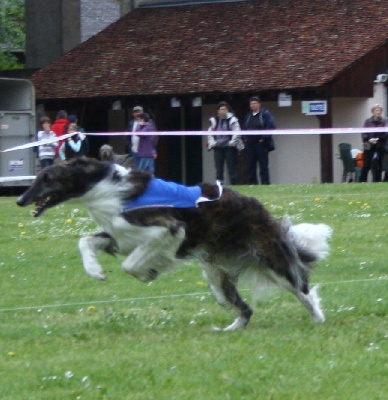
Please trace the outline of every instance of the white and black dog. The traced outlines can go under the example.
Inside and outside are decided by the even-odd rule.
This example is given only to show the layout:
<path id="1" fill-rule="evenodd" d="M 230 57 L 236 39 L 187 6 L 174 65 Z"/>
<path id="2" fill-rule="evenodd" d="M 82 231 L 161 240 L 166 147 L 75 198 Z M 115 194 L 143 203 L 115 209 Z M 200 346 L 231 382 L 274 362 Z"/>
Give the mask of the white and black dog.
<path id="1" fill-rule="evenodd" d="M 127 257 L 122 264 L 124 271 L 145 282 L 155 279 L 158 275 L 175 267 L 182 259 L 193 258 L 199 261 L 203 269 L 203 274 L 218 303 L 233 306 L 238 312 L 237 319 L 224 330 L 233 330 L 246 327 L 251 317 L 252 309 L 241 297 L 236 288 L 239 278 L 244 271 L 252 271 L 258 276 L 262 276 L 295 295 L 308 310 L 316 321 L 323 322 L 324 317 L 316 287 L 309 289 L 309 272 L 312 262 L 322 259 L 328 254 L 329 248 L 327 241 L 331 234 L 331 228 L 323 224 L 302 224 L 293 226 L 286 222 L 275 219 L 257 199 L 245 196 L 219 185 L 205 184 L 189 187 L 157 179 L 146 173 L 91 159 L 78 158 L 62 165 L 53 165 L 43 170 L 32 185 L 16 202 L 23 207 L 35 202 L 36 208 L 32 215 L 37 217 L 46 209 L 68 200 L 85 206 L 93 219 L 102 229 L 101 233 L 79 239 L 79 247 L 86 272 L 94 278 L 103 280 L 107 277 L 97 259 L 97 251 L 102 250 L 113 254 L 120 253 Z"/>

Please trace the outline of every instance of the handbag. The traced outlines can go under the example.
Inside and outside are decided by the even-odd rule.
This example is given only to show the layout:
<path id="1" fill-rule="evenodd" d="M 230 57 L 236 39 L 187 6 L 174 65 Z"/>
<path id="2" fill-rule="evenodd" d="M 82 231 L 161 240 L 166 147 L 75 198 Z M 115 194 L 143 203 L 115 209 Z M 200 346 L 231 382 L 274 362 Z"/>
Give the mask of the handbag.
<path id="1" fill-rule="evenodd" d="M 269 136 L 267 140 L 266 139 L 266 143 L 267 151 L 270 152 L 275 150 L 275 143 L 272 136 Z"/>

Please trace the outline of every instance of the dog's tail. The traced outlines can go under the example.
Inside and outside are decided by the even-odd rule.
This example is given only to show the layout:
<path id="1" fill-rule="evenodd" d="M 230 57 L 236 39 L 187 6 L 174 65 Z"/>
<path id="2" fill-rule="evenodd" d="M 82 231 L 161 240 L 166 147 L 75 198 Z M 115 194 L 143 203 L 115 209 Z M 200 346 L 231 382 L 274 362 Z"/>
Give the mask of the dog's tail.
<path id="1" fill-rule="evenodd" d="M 302 223 L 300 224 L 290 226 L 287 234 L 289 238 L 294 244 L 302 261 L 307 263 L 324 259 L 328 256 L 330 248 L 328 241 L 332 234 L 332 228 L 325 224 L 318 224 Z"/>
<path id="2" fill-rule="evenodd" d="M 302 263 L 297 262 L 293 262 L 289 270 L 288 281 L 293 282 L 293 286 L 304 292 L 309 289 L 306 287 L 308 271 L 311 268 L 314 261 L 322 260 L 328 256 L 330 248 L 329 245 L 329 240 L 332 234 L 332 228 L 325 224 L 318 224 L 302 223 L 297 225 L 293 225 L 287 220 L 282 220 L 282 228 L 284 229 L 286 240 L 292 244 L 299 258 Z M 244 280 L 253 284 L 254 301 L 257 302 L 266 297 L 267 294 L 271 293 L 276 282 L 255 270 L 249 270 Z"/>

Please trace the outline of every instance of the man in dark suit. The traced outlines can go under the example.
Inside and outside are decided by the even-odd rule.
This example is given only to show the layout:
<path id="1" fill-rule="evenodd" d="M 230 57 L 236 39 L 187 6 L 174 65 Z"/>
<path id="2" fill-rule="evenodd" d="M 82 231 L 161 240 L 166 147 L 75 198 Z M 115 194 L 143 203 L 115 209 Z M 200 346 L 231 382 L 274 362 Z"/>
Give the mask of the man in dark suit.
<path id="1" fill-rule="evenodd" d="M 259 163 L 261 184 L 266 185 L 270 185 L 270 177 L 268 163 L 269 159 L 268 155 L 270 151 L 274 150 L 274 143 L 271 135 L 266 135 L 263 131 L 263 134 L 251 135 L 247 135 L 243 136 L 248 166 L 248 180 L 249 184 L 258 184 L 257 171 L 257 163 Z M 245 130 L 256 130 L 260 131 L 267 130 L 271 130 L 275 129 L 274 119 L 271 113 L 263 107 L 260 99 L 258 96 L 254 96 L 249 99 L 250 110 L 244 119 L 243 128 Z"/>

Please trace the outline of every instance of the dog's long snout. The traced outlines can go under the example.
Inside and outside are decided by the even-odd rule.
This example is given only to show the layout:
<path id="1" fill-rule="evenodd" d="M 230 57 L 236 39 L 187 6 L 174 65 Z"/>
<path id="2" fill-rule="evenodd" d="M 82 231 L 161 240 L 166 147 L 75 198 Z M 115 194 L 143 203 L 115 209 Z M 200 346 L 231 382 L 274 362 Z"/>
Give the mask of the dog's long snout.
<path id="1" fill-rule="evenodd" d="M 24 194 L 23 194 L 17 199 L 16 204 L 19 206 L 24 207 L 22 206 L 27 206 L 30 202 L 28 200 L 28 195 L 27 197 L 25 192 Z"/>
<path id="2" fill-rule="evenodd" d="M 24 200 L 24 196 L 22 195 L 17 199 L 16 204 L 19 206 L 24 206 L 25 201 Z"/>

